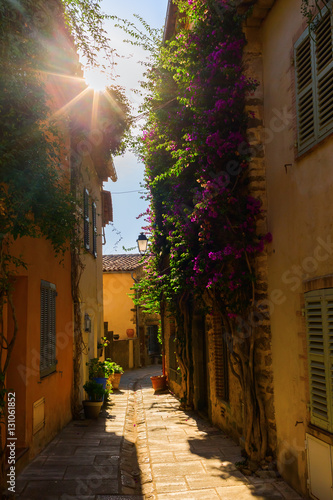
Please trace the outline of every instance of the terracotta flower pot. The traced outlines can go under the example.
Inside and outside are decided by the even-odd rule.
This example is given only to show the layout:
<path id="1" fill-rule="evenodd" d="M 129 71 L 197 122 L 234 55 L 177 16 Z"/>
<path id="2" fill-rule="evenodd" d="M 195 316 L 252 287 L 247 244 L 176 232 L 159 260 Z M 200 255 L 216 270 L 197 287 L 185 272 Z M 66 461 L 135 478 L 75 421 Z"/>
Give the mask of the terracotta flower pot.
<path id="1" fill-rule="evenodd" d="M 114 373 L 110 376 L 109 380 L 110 379 L 112 385 L 112 389 L 118 390 L 120 382 L 122 373 Z"/>
<path id="2" fill-rule="evenodd" d="M 166 376 L 164 375 L 160 375 L 158 376 L 152 376 L 150 377 L 154 391 L 166 390 Z"/>
<path id="3" fill-rule="evenodd" d="M 85 400 L 87 401 L 82 401 L 84 410 L 85 418 L 88 419 L 94 419 L 98 418 L 103 402 L 104 401 L 97 401 L 99 402 Z"/>

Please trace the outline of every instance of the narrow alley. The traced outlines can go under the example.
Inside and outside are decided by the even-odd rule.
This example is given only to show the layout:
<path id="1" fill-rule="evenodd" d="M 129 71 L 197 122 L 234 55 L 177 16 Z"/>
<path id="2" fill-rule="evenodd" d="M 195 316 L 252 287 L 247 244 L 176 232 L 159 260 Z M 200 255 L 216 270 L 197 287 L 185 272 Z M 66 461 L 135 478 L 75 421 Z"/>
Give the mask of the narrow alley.
<path id="1" fill-rule="evenodd" d="M 35 459 L 17 479 L 16 498 L 28 499 L 59 500 L 80 499 L 84 500 L 155 499 L 159 500 L 176 499 L 188 500 L 193 499 L 207 500 L 222 499 L 285 499 L 294 500 L 301 499 L 273 470 L 261 471 L 261 476 L 244 476 L 234 465 L 242 459 L 239 446 L 221 432 L 195 413 L 179 410 L 179 401 L 170 392 L 154 393 L 149 376 L 160 373 L 160 366 L 151 366 L 146 368 L 126 372 L 123 376 L 119 391 L 115 391 L 110 402 L 96 421 L 72 421 Z"/>

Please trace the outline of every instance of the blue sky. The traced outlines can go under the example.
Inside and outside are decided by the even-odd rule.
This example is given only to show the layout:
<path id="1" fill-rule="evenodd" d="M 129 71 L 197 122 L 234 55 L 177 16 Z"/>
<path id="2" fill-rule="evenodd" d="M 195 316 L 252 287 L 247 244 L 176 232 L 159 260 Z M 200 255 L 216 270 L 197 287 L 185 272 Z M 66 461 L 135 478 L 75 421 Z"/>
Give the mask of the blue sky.
<path id="1" fill-rule="evenodd" d="M 140 199 L 140 184 L 143 180 L 144 167 L 142 163 L 138 162 L 134 155 L 127 152 L 123 157 L 115 157 L 114 161 L 118 177 L 118 181 L 114 183 L 110 181 L 104 184 L 105 189 L 111 191 L 113 203 L 114 225 L 106 227 L 106 244 L 103 248 L 103 254 L 125 253 L 122 247 L 129 248 L 136 247 L 136 241 L 144 221 L 141 217 L 138 221 L 136 216 L 145 211 L 147 204 L 144 200 Z M 128 44 L 123 44 L 122 40 L 129 37 L 119 29 L 113 27 L 113 23 L 108 23 L 106 26 L 114 48 L 122 55 L 127 57 L 118 61 L 116 71 L 119 76 L 117 83 L 125 87 L 127 95 L 134 105 L 139 105 L 138 96 L 132 92 L 132 88 L 139 88 L 139 81 L 142 77 L 142 67 L 139 63 L 145 56 L 143 51 Z M 152 28 L 163 28 L 165 20 L 167 7 L 167 0 L 116 0 L 103 0 L 101 4 L 104 12 L 110 14 L 136 22 L 132 14 L 139 14 Z M 130 253 L 138 253 L 136 248 Z M 121 241 L 117 243 L 121 236 Z"/>

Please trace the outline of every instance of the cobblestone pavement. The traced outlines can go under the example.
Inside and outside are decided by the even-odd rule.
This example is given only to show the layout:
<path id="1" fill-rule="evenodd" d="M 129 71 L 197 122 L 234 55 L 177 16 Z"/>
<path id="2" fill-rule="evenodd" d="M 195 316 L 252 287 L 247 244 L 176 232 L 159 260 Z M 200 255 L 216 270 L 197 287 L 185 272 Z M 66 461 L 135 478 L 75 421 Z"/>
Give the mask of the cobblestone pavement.
<path id="1" fill-rule="evenodd" d="M 119 389 L 111 397 L 111 401 L 96 421 L 73 421 L 41 452 L 16 480 L 16 498 L 48 500 L 165 500 L 169 499 L 190 500 L 212 500 L 216 499 L 231 500 L 260 500 L 281 499 L 298 500 L 302 498 L 274 473 L 272 477 L 245 476 L 236 469 L 235 462 L 242 460 L 239 447 L 219 430 L 193 412 L 185 412 L 180 409 L 178 400 L 168 392 L 154 394 L 149 376 L 162 373 L 159 365 L 142 369 L 129 371 L 123 375 Z"/>

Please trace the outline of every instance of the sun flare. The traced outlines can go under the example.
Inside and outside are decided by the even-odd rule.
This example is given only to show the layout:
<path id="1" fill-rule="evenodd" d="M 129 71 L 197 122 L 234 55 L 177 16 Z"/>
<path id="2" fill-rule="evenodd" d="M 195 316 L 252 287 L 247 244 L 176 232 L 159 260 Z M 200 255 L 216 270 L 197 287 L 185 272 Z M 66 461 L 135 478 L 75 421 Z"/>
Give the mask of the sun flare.
<path id="1" fill-rule="evenodd" d="M 106 74 L 95 68 L 91 68 L 93 69 L 88 69 L 84 71 L 84 77 L 86 82 L 88 86 L 94 90 L 96 92 L 103 92 L 108 85 L 110 85 L 110 78 Z"/>

